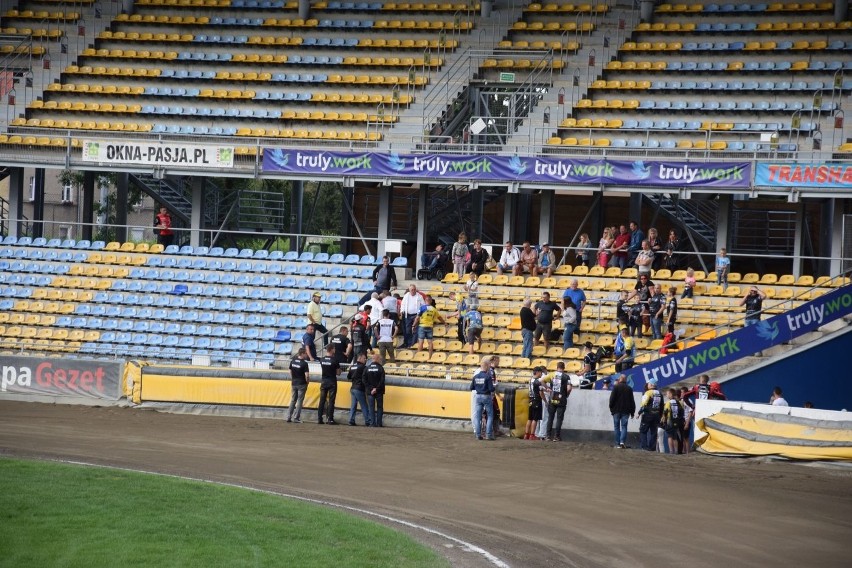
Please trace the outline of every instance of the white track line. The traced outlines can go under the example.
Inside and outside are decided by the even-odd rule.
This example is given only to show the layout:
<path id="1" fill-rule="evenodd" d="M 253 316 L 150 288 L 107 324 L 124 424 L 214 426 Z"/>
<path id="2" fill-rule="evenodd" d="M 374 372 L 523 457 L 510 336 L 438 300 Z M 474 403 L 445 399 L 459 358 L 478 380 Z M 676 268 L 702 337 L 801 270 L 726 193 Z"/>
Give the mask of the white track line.
<path id="1" fill-rule="evenodd" d="M 347 510 L 352 512 L 377 518 L 431 534 L 442 538 L 461 546 L 466 550 L 479 554 L 492 565 L 499 568 L 511 568 L 510 565 L 481 547 L 434 529 L 415 523 L 357 507 L 350 506 L 323 500 L 236 484 L 151 471 L 104 465 L 80 461 L 59 459 L 50 461 L 75 465 L 79 465 L 154 475 L 192 481 L 196 481 L 249 490 L 311 503 Z"/>

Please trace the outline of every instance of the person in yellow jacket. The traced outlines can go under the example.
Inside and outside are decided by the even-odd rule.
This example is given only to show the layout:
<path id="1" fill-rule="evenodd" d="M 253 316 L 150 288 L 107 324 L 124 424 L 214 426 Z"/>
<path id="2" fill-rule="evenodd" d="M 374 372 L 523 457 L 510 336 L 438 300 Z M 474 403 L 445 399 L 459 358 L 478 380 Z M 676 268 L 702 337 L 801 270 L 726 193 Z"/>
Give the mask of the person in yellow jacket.
<path id="1" fill-rule="evenodd" d="M 644 394 L 639 408 L 640 422 L 640 445 L 642 449 L 649 451 L 656 451 L 657 439 L 657 431 L 659 427 L 664 404 L 662 395 L 657 388 L 657 379 L 651 379 L 646 385 L 646 390 Z"/>

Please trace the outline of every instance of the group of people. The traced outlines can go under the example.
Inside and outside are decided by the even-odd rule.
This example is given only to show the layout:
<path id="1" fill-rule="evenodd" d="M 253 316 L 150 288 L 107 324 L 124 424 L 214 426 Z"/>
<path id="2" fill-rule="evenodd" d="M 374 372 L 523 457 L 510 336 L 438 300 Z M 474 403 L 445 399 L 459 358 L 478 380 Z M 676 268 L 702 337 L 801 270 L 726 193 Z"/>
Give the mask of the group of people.
<path id="1" fill-rule="evenodd" d="M 635 266 L 640 273 L 646 273 L 663 268 L 675 270 L 681 265 L 682 259 L 678 254 L 680 247 L 680 241 L 674 228 L 669 231 L 668 240 L 663 242 L 655 228 L 650 228 L 646 236 L 634 220 L 627 225 L 605 227 L 595 252 L 587 233 L 582 234 L 576 248 L 578 264 L 591 266 L 593 253 L 595 254 L 596 264 L 604 268 L 617 267 L 623 270 Z"/>

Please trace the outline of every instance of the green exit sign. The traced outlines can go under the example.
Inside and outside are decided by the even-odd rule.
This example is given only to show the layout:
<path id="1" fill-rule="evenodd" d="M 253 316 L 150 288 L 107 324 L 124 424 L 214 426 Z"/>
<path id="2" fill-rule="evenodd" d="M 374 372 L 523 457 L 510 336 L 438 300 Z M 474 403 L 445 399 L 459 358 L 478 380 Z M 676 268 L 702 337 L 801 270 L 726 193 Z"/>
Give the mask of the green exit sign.
<path id="1" fill-rule="evenodd" d="M 515 82 L 515 73 L 503 72 L 501 72 L 499 76 L 499 80 L 502 82 L 508 82 L 512 83 Z"/>

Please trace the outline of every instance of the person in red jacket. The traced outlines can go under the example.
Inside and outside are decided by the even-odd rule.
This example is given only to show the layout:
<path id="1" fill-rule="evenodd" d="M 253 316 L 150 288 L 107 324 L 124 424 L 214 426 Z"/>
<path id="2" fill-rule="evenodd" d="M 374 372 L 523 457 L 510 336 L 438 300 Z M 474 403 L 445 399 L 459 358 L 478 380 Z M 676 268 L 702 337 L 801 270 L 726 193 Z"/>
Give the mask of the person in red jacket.
<path id="1" fill-rule="evenodd" d="M 171 228 L 172 222 L 170 215 L 165 207 L 161 207 L 159 212 L 155 217 L 154 222 L 155 232 L 157 235 L 157 242 L 165 247 L 166 247 L 172 244 L 174 239 L 174 235 Z"/>

